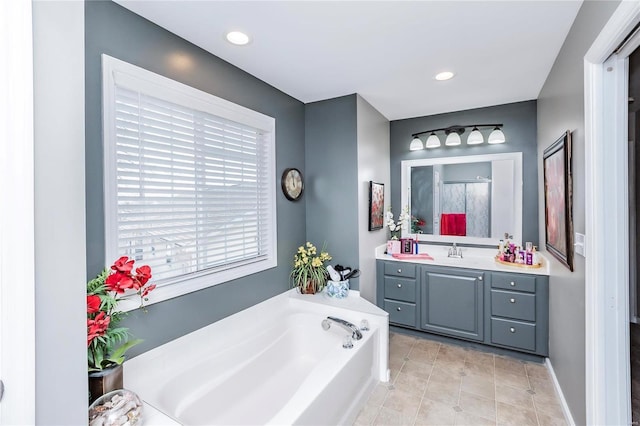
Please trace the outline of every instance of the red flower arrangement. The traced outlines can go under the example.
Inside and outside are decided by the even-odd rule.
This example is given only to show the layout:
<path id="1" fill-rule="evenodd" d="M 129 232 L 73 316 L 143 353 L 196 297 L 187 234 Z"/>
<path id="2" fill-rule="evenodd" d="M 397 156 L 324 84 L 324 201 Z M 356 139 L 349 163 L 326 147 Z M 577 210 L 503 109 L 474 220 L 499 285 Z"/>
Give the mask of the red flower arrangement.
<path id="1" fill-rule="evenodd" d="M 141 342 L 139 339 L 129 340 L 129 331 L 123 327 L 117 327 L 119 323 L 127 313 L 116 311 L 119 296 L 128 291 L 132 291 L 140 297 L 141 303 L 140 307 L 144 308 L 144 301 L 148 300 L 147 295 L 157 286 L 148 282 L 152 278 L 150 266 L 145 265 L 135 269 L 135 274 L 132 272 L 135 260 L 123 256 L 114 263 L 109 270 L 105 269 L 101 274 L 87 283 L 87 329 L 88 363 L 89 371 L 97 371 L 124 363 L 124 353 L 133 346 Z"/>

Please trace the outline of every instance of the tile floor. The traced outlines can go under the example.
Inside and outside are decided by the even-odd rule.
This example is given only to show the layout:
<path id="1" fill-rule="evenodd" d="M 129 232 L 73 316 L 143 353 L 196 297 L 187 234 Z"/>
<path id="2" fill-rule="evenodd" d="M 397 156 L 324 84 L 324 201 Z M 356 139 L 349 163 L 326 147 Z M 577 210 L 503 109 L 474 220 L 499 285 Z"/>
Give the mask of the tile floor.
<path id="1" fill-rule="evenodd" d="M 493 425 L 542 426 L 566 425 L 562 409 L 547 368 L 543 364 L 522 361 L 509 357 L 425 339 L 412 337 L 397 333 L 390 333 L 390 360 L 391 380 L 387 383 L 379 383 L 356 419 L 354 425 Z"/>

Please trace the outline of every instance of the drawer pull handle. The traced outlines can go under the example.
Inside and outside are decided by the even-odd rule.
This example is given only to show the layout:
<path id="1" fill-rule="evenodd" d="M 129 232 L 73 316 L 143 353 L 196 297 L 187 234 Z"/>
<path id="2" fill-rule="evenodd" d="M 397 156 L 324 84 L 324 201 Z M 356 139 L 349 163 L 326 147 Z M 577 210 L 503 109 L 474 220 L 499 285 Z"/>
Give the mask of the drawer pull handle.
<path id="1" fill-rule="evenodd" d="M 516 299 L 514 298 L 510 298 L 510 303 L 515 303 L 516 301 Z"/>
<path id="2" fill-rule="evenodd" d="M 397 284 L 398 289 L 399 288 L 402 288 L 402 284 Z"/>
<path id="3" fill-rule="evenodd" d="M 516 331 L 514 327 L 510 327 L 510 331 L 511 333 L 515 333 Z"/>
<path id="4" fill-rule="evenodd" d="M 510 284 L 513 288 L 515 285 L 516 285 L 514 281 L 511 281 Z"/>
<path id="5" fill-rule="evenodd" d="M 401 307 L 397 307 L 397 311 L 401 311 Z"/>
<path id="6" fill-rule="evenodd" d="M 397 272 L 398 273 L 402 273 L 402 269 L 398 269 Z"/>
<path id="7" fill-rule="evenodd" d="M 478 279 L 479 281 L 483 281 L 483 276 L 479 276 Z"/>

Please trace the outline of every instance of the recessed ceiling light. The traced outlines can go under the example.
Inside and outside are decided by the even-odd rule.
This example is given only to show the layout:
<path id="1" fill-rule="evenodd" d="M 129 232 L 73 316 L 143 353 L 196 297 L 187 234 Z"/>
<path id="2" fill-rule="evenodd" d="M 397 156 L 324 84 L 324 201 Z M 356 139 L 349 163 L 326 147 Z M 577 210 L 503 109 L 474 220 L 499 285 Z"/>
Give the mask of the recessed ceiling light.
<path id="1" fill-rule="evenodd" d="M 238 31 L 232 31 L 228 33 L 227 32 L 226 39 L 231 43 L 237 45 L 244 45 L 248 44 L 250 40 L 248 35 L 242 32 Z"/>
<path id="2" fill-rule="evenodd" d="M 435 77 L 435 79 L 441 81 L 448 80 L 454 77 L 454 73 L 452 72 L 447 71 L 439 73 Z"/>

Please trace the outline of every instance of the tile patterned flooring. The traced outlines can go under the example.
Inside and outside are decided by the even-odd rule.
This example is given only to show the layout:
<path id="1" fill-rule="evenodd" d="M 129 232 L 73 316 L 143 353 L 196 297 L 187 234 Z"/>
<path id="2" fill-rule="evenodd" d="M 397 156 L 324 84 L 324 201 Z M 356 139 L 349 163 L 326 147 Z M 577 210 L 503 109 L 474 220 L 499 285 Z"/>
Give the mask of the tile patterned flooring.
<path id="1" fill-rule="evenodd" d="M 567 424 L 551 378 L 545 366 L 483 351 L 390 332 L 390 362 L 391 382 L 378 384 L 353 425 L 485 425 L 558 426 Z"/>

